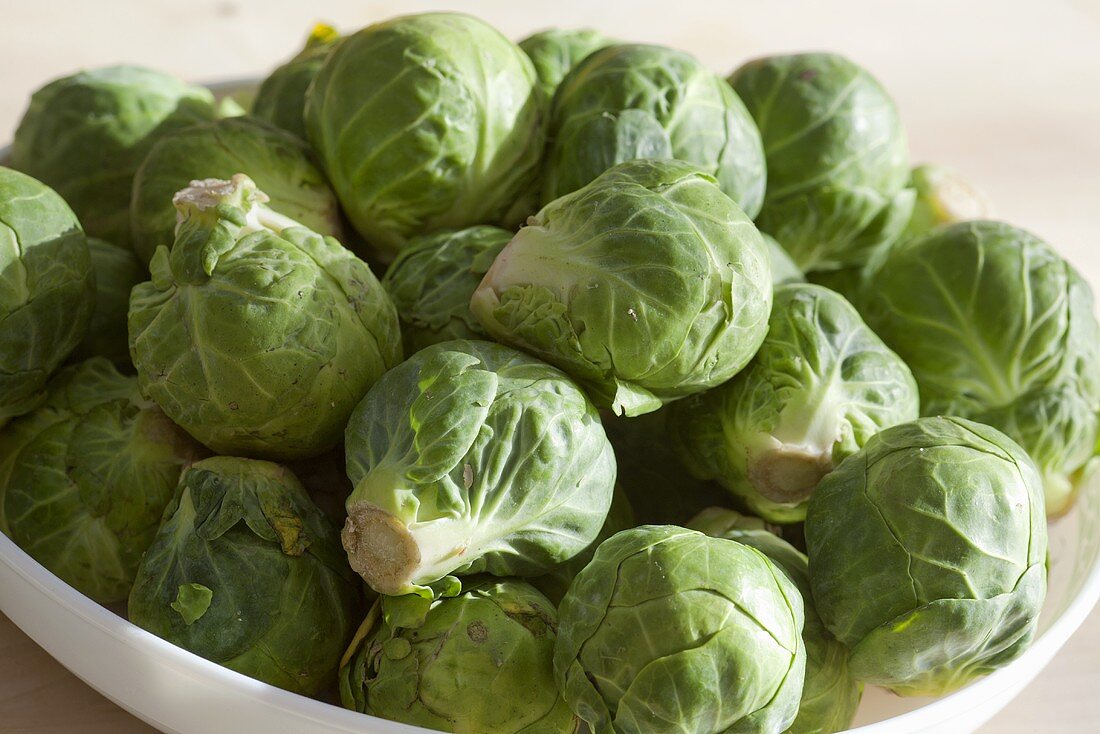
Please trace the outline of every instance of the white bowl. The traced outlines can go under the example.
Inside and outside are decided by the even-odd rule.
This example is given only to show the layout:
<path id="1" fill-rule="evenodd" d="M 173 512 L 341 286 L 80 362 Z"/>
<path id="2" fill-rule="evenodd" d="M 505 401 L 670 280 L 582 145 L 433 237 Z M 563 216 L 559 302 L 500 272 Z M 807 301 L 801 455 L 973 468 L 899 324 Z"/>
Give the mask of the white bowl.
<path id="1" fill-rule="evenodd" d="M 158 638 L 78 593 L 44 568 L 0 534 L 0 609 L 51 655 L 103 695 L 160 730 L 182 734 L 266 734 L 276 730 L 300 734 L 408 734 L 428 731 L 370 717 L 278 689 L 221 667 Z M 853 734 L 970 733 L 998 712 L 1042 670 L 1087 616 L 1100 595 L 1100 484 L 1094 480 L 1084 491 L 1075 510 L 1051 526 L 1050 587 L 1037 638 L 1031 648 L 1010 665 L 953 694 L 937 700 L 900 698 L 873 688 L 866 693 Z"/>
<path id="2" fill-rule="evenodd" d="M 422 734 L 428 730 L 370 717 L 278 689 L 209 662 L 148 633 L 67 586 L 0 533 L 0 610 L 60 663 L 112 701 L 161 731 L 182 734 L 267 734 L 275 730 L 298 734 Z M 900 698 L 880 689 L 867 689 L 852 734 L 961 734 L 972 732 L 1003 708 L 1039 674 L 1089 614 L 1100 596 L 1100 475 L 1099 471 L 1083 489 L 1075 510 L 1051 525 L 1049 590 L 1034 644 L 1015 662 L 955 693 L 939 699 Z M 255 82 L 240 81 L 209 85 L 219 94 L 249 91 Z M 0 162 L 5 161 L 7 149 L 0 149 Z"/>

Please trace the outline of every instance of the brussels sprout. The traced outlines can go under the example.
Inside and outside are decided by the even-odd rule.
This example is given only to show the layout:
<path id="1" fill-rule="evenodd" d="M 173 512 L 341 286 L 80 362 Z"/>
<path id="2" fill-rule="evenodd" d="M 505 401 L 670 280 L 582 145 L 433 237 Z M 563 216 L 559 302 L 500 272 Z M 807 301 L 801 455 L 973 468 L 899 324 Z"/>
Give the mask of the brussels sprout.
<path id="1" fill-rule="evenodd" d="M 369 614 L 345 656 L 340 673 L 341 701 L 346 708 L 433 730 L 485 734 L 574 734 L 580 725 L 558 693 L 553 677 L 552 658 L 557 622 L 553 605 L 529 584 L 514 579 L 477 581 L 455 596 L 432 600 L 413 595 L 383 598 Z"/>
<path id="2" fill-rule="evenodd" d="M 772 236 L 761 233 L 765 243 L 771 268 L 773 286 L 779 286 L 788 284 L 805 282 L 805 277 L 786 251 Z"/>
<path id="3" fill-rule="evenodd" d="M 347 503 L 348 518 L 342 537 L 352 566 L 376 590 L 384 594 L 429 593 L 427 586 L 453 574 L 538 575 L 582 552 L 595 538 L 609 510 L 615 479 L 615 460 L 593 405 L 567 377 L 551 367 L 504 346 L 478 341 L 451 341 L 426 348 L 382 377 L 353 412 L 346 433 L 348 474 L 355 488 Z"/>
<path id="4" fill-rule="evenodd" d="M 267 197 L 242 173 L 231 181 L 205 180 L 174 197 L 181 221 L 173 248 L 160 247 L 151 263 L 152 280 L 134 287 L 129 310 L 130 349 L 143 391 L 192 435 L 217 452 L 277 459 L 305 458 L 337 446 L 351 410 L 379 376 L 402 358 L 396 310 L 367 266 L 336 242 L 266 208 Z"/>
<path id="5" fill-rule="evenodd" d="M 791 523 L 805 519 L 806 504 L 821 478 L 883 428 L 915 419 L 920 414 L 917 388 L 909 368 L 865 325 L 854 308 L 843 297 L 818 285 L 798 284 L 777 288 L 767 336 L 749 366 L 732 380 L 711 391 L 691 397 L 671 406 L 669 436 L 683 461 L 697 477 L 719 481 L 744 505 L 770 522 Z"/>
<path id="6" fill-rule="evenodd" d="M 806 650 L 806 673 L 798 715 L 787 731 L 791 734 L 830 734 L 848 729 L 853 720 L 862 695 L 863 686 L 853 679 L 848 669 L 849 651 L 828 632 L 814 608 L 807 557 L 787 542 L 767 530 L 763 521 L 713 506 L 692 519 L 688 526 L 708 535 L 739 542 L 761 551 L 785 573 L 801 594 L 805 610 L 805 624 L 802 635 Z"/>
<path id="7" fill-rule="evenodd" d="M 760 135 L 746 108 L 728 85 L 689 54 L 664 47 L 632 44 L 607 47 L 588 56 L 568 74 L 555 95 L 551 116 L 550 141 L 543 184 L 543 204 L 581 188 L 615 164 L 637 158 L 676 158 L 693 164 L 716 178 L 721 188 L 751 217 L 756 215 L 763 201 L 766 173 Z"/>
<path id="8" fill-rule="evenodd" d="M 766 334 L 772 287 L 766 248 L 755 226 L 710 176 L 680 161 L 632 161 L 613 167 L 584 188 L 547 205 L 501 252 L 471 299 L 471 311 L 493 337 L 530 352 L 559 367 L 584 384 L 597 405 L 631 416 L 653 411 L 666 402 L 718 385 L 736 374 L 754 354 Z"/>
<path id="9" fill-rule="evenodd" d="M 761 230 L 777 238 L 803 271 L 836 269 L 861 262 L 870 251 L 897 238 L 908 222 L 915 193 L 905 187 L 909 172 L 907 142 L 895 104 L 878 82 L 859 66 L 836 54 L 816 53 L 773 56 L 748 62 L 732 74 L 730 81 L 760 128 L 767 165 L 767 192 L 757 222 Z"/>
<path id="10" fill-rule="evenodd" d="M 271 208 L 322 235 L 341 237 L 339 206 L 321 171 L 315 166 L 307 146 L 293 135 L 253 118 L 237 117 L 189 127 L 162 138 L 152 149 L 135 176 L 131 211 L 134 251 L 148 264 L 159 246 L 172 246 L 178 211 L 173 206 L 173 195 L 193 181 L 213 178 L 228 179 L 238 173 L 247 174 L 270 198 Z"/>
<path id="11" fill-rule="evenodd" d="M 341 654 L 351 635 L 359 609 L 360 595 L 358 580 L 344 562 L 336 529 L 310 501 L 293 473 L 274 463 L 229 457 L 215 457 L 198 462 L 184 472 L 161 527 L 140 566 L 127 609 L 131 622 L 181 647 L 231 669 L 282 688 L 309 696 L 333 683 Z"/>
<path id="12" fill-rule="evenodd" d="M 802 638 L 803 604 L 795 585 L 762 553 L 746 545 L 671 526 L 646 526 L 618 533 L 600 546 L 592 562 L 578 575 L 559 609 L 559 632 L 554 651 L 555 676 L 566 701 L 596 734 L 707 734 L 742 732 L 780 733 L 796 718 L 807 656 Z"/>
<path id="13" fill-rule="evenodd" d="M 95 283 L 85 236 L 72 210 L 53 190 L 33 178 L 0 166 L 0 429 L 13 418 L 33 410 L 45 397 L 44 389 L 51 372 L 57 368 L 87 333 L 94 303 Z"/>
<path id="14" fill-rule="evenodd" d="M 499 221 L 536 177 L 544 143 L 545 103 L 536 91 L 534 66 L 518 47 L 484 22 L 462 14 L 432 13 L 397 18 L 368 27 L 341 41 L 326 61 L 307 92 L 305 115 L 307 132 L 352 223 L 388 261 L 415 235 Z"/>
<path id="15" fill-rule="evenodd" d="M 814 601 L 825 626 L 851 650 L 850 669 L 858 680 L 888 687 L 901 695 L 941 695 L 1004 665 L 1022 653 L 1032 640 L 1045 594 L 1047 537 L 1041 481 L 1033 463 L 1019 446 L 998 430 L 960 418 L 924 418 L 882 431 L 821 482 L 811 499 L 805 528 Z"/>
<path id="16" fill-rule="evenodd" d="M 870 325 L 912 368 L 920 390 L 923 415 L 958 415 L 1001 428 L 1031 454 L 1043 475 L 1047 510 L 1055 515 L 1069 508 L 1077 489 L 1071 475 L 1091 457 L 1097 436 L 1097 413 L 1100 409 L 1100 335 L 1089 285 L 1051 247 L 1026 231 L 999 222 L 979 221 L 945 226 L 892 248 L 865 291 L 864 311 Z"/>
<path id="17" fill-rule="evenodd" d="M 395 303 L 402 326 L 402 334 L 407 351 L 411 353 L 436 343 L 456 339 L 485 339 L 485 330 L 470 311 L 470 299 L 495 258 L 513 236 L 511 232 L 490 226 L 477 226 L 463 230 L 443 232 L 414 240 L 397 258 L 387 270 L 382 285 Z"/>
<path id="18" fill-rule="evenodd" d="M 126 324 L 130 293 L 133 287 L 148 277 L 148 272 L 132 251 L 95 238 L 87 238 L 95 284 L 95 291 L 93 309 L 86 336 L 71 354 L 70 361 L 81 361 L 96 356 L 105 357 L 121 368 L 130 367 L 127 330 Z"/>
<path id="19" fill-rule="evenodd" d="M 940 225 L 989 217 L 991 207 L 986 198 L 952 170 L 931 164 L 924 164 L 912 168 L 908 185 L 916 191 L 916 198 L 912 213 L 903 237 L 919 236 Z"/>
<path id="20" fill-rule="evenodd" d="M 14 136 L 11 165 L 49 184 L 72 206 L 88 234 L 125 246 L 130 245 L 129 209 L 131 183 L 136 170 L 154 142 L 170 130 L 214 118 L 217 114 L 213 96 L 207 89 L 190 85 L 170 75 L 137 66 L 115 66 L 85 71 L 57 79 L 35 92 Z"/>
<path id="21" fill-rule="evenodd" d="M 593 52 L 614 44 L 613 40 L 592 29 L 549 29 L 534 34 L 519 42 L 519 46 L 533 63 L 537 79 L 537 85 L 548 102 L 553 96 L 555 91 L 570 70 Z"/>
<path id="22" fill-rule="evenodd" d="M 126 599 L 140 560 L 153 538 L 183 467 L 201 455 L 201 448 L 138 393 L 136 379 L 120 375 L 107 359 L 96 358 L 62 369 L 49 384 L 49 396 L 43 407 L 13 423 L 0 442 L 0 475 L 3 510 L 12 540 L 57 576 L 87 596 L 104 604 Z"/>
<path id="23" fill-rule="evenodd" d="M 598 535 L 588 547 L 574 557 L 554 568 L 544 575 L 532 578 L 531 583 L 555 604 L 559 604 L 576 576 L 592 559 L 598 546 L 604 541 L 620 531 L 632 528 L 638 525 L 630 501 L 621 486 L 617 484 L 614 491 L 610 508 Z"/>
<path id="24" fill-rule="evenodd" d="M 606 415 L 603 424 L 616 456 L 618 485 L 629 500 L 636 520 L 635 524 L 670 524 L 681 525 L 704 508 L 726 502 L 729 494 L 719 485 L 693 477 L 674 450 L 668 436 L 667 420 L 669 409 L 664 409 L 633 418 L 624 418 Z"/>
<path id="25" fill-rule="evenodd" d="M 292 59 L 275 69 L 261 84 L 252 105 L 251 114 L 262 120 L 305 139 L 304 108 L 307 89 L 340 36 L 335 29 L 327 25 L 319 23 L 314 26 L 303 49 Z"/>

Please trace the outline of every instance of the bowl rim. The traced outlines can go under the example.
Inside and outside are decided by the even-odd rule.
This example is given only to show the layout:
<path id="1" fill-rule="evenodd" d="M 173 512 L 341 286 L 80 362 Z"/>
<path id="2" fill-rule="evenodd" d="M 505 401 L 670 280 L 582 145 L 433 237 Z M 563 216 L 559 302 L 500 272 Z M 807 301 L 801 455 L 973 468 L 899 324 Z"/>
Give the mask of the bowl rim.
<path id="1" fill-rule="evenodd" d="M 67 608 L 71 613 L 108 634 L 118 643 L 159 655 L 164 664 L 193 676 L 201 676 L 233 688 L 258 703 L 324 722 L 338 723 L 350 730 L 362 727 L 364 715 L 379 734 L 425 734 L 431 730 L 352 711 L 339 706 L 284 690 L 224 667 L 157 637 L 88 598 L 58 578 L 19 548 L 10 538 L 0 532 L 0 561 L 29 583 Z M 1100 599 L 1100 552 L 1096 552 L 1080 589 L 1050 626 L 1035 638 L 1029 648 L 1018 658 L 1006 666 L 960 689 L 907 712 L 879 721 L 848 729 L 838 734 L 893 734 L 899 724 L 907 731 L 929 730 L 956 717 L 960 711 L 969 711 L 1016 688 L 1027 687 L 1081 625 Z M 200 83 L 217 95 L 253 91 L 262 80 L 255 77 L 240 77 Z M 10 144 L 0 146 L 0 165 L 4 165 L 12 150 Z M 1096 490 L 1095 479 L 1083 488 L 1079 503 L 1085 500 L 1084 494 Z M 1048 658 L 1036 667 L 1032 664 L 1046 654 Z M 102 694 L 94 684 L 84 681 Z M 5 607 L 0 599 L 0 612 Z"/>
<path id="2" fill-rule="evenodd" d="M 151 653 L 160 657 L 163 664 L 190 676 L 199 676 L 231 688 L 258 703 L 321 721 L 331 721 L 334 717 L 346 726 L 362 725 L 363 714 L 332 704 L 288 691 L 239 673 L 188 651 L 143 629 L 79 592 L 37 562 L 5 535 L 0 532 L 0 562 L 6 565 L 27 582 L 84 622 L 104 631 L 117 643 L 146 654 Z M 411 734 L 429 731 L 424 729 L 371 716 L 371 723 L 380 734 Z"/>
<path id="3" fill-rule="evenodd" d="M 156 636 L 90 599 L 57 577 L 27 554 L 5 535 L 0 532 L 0 562 L 84 622 L 99 628 L 118 643 L 139 651 L 159 656 L 162 663 L 190 676 L 199 676 L 232 688 L 255 702 L 323 722 L 338 723 L 349 731 L 362 727 L 364 715 L 369 717 L 372 729 L 380 734 L 424 734 L 430 730 L 348 710 L 340 706 L 281 689 L 219 665 Z M 1037 637 L 1026 652 L 1007 666 L 952 693 L 905 713 L 845 731 L 840 734 L 891 734 L 899 724 L 909 731 L 922 731 L 955 718 L 957 712 L 972 710 L 982 703 L 1018 687 L 1023 678 L 1025 687 L 1039 670 L 1033 670 L 1033 660 L 1049 650 L 1053 657 L 1086 618 L 1100 597 L 1100 556 L 1098 552 L 1080 589 L 1050 627 Z M 1022 676 L 1015 673 L 1016 668 L 1026 671 Z M 0 599 L 0 611 L 5 606 Z"/>

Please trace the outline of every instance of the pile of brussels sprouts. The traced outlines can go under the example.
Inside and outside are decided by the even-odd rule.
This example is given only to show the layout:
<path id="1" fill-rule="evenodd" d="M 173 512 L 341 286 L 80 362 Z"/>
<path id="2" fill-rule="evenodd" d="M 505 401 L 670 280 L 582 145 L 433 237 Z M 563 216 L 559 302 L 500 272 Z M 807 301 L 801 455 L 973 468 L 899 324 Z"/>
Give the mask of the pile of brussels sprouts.
<path id="1" fill-rule="evenodd" d="M 245 106 L 152 70 L 112 66 L 52 81 L 33 95 L 0 178 L 0 529 L 49 570 L 97 602 L 125 605 L 132 622 L 207 659 L 293 692 L 338 698 L 350 709 L 443 731 L 489 734 L 834 732 L 849 727 L 866 683 L 907 695 L 942 695 L 1015 659 L 1033 639 L 1047 584 L 1047 518 L 1068 510 L 1098 451 L 1100 336 L 1089 286 L 1047 243 L 1007 223 L 983 220 L 986 204 L 959 179 L 938 166 L 911 167 L 899 113 L 881 84 L 849 59 L 826 53 L 771 56 L 747 62 L 724 80 L 683 50 L 615 41 L 592 31 L 545 31 L 516 44 L 477 18 L 427 13 L 390 20 L 345 36 L 319 25 L 304 50 L 272 73 Z"/>

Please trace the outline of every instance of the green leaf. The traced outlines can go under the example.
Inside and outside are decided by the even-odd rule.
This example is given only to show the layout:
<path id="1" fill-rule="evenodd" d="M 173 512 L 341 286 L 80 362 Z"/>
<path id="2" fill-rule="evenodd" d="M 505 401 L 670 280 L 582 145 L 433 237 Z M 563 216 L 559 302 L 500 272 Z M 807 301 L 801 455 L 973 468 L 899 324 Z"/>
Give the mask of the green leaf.
<path id="1" fill-rule="evenodd" d="M 477 357 L 453 351 L 439 352 L 423 363 L 418 374 L 419 394 L 410 407 L 409 421 L 414 433 L 413 447 L 417 459 L 407 474 L 411 481 L 425 483 L 432 482 L 449 473 L 466 454 L 478 436 L 496 394 L 497 375 L 480 367 L 481 363 Z"/>
<path id="2" fill-rule="evenodd" d="M 213 597 L 213 591 L 198 583 L 179 585 L 176 599 L 170 604 L 171 608 L 179 614 L 186 625 L 190 626 L 204 615 L 209 608 Z"/>

